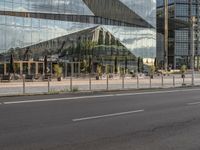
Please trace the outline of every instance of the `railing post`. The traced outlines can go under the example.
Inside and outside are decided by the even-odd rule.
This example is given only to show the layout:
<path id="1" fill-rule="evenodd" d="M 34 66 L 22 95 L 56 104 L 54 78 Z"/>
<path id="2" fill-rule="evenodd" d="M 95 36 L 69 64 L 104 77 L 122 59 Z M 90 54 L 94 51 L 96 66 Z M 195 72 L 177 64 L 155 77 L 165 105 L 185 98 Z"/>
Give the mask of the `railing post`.
<path id="1" fill-rule="evenodd" d="M 91 82 L 91 76 L 89 74 L 89 91 L 92 91 Z"/>
<path id="2" fill-rule="evenodd" d="M 72 93 L 73 88 L 72 90 L 72 83 L 73 85 L 72 80 L 72 76 L 71 74 L 70 81 L 70 90 Z"/>
<path id="3" fill-rule="evenodd" d="M 107 79 L 106 77 L 107 83 L 106 81 L 107 85 L 106 89 L 108 92 L 109 88 L 109 75 L 107 73 Z"/>
<path id="4" fill-rule="evenodd" d="M 48 94 L 50 91 L 50 79 L 48 75 Z"/>
<path id="5" fill-rule="evenodd" d="M 149 79 L 150 79 L 150 88 L 152 88 L 152 86 L 151 75 Z"/>
<path id="6" fill-rule="evenodd" d="M 124 85 L 125 81 L 125 77 L 123 73 L 122 78 L 122 89 L 126 88 L 125 87 Z"/>
<path id="7" fill-rule="evenodd" d="M 137 89 L 141 88 L 139 86 L 139 75 L 137 75 Z"/>
<path id="8" fill-rule="evenodd" d="M 26 77 L 22 76 L 23 82 L 23 93 L 24 95 L 26 91 L 25 90 L 25 78 Z"/>

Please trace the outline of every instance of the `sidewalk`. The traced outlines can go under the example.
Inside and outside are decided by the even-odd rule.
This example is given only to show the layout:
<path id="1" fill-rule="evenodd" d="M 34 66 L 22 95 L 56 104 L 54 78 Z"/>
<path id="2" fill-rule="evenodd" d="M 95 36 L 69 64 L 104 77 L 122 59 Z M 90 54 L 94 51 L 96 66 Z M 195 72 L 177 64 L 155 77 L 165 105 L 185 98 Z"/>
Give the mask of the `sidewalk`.
<path id="1" fill-rule="evenodd" d="M 172 76 L 164 76 L 162 81 L 162 76 L 156 76 L 152 79 L 148 78 L 150 77 L 136 78 L 124 78 L 124 81 L 122 78 L 114 79 L 108 79 L 107 83 L 107 79 L 99 80 L 97 80 L 94 78 L 91 79 L 91 89 L 92 91 L 96 91 L 107 90 L 119 90 L 134 89 L 143 88 L 141 89 L 148 88 L 163 88 L 180 87 L 182 86 L 183 80 L 180 76 L 175 76 L 174 80 Z M 60 82 L 56 81 L 58 80 L 51 80 L 48 85 L 48 81 L 38 82 L 26 82 L 25 85 L 25 93 L 32 94 L 54 92 L 61 92 L 59 91 L 65 92 L 70 91 L 70 87 L 77 91 L 89 91 L 90 89 L 90 82 L 88 78 L 73 78 L 72 81 L 72 85 L 70 85 L 70 79 L 64 79 Z M 4 95 L 21 94 L 23 93 L 23 82 L 21 81 L 12 81 L 10 82 L 1 82 L 0 85 L 0 95 Z M 185 79 L 185 84 L 187 85 L 191 85 L 191 75 L 187 75 Z M 200 85 L 200 76 L 199 74 L 195 76 L 195 85 Z"/>

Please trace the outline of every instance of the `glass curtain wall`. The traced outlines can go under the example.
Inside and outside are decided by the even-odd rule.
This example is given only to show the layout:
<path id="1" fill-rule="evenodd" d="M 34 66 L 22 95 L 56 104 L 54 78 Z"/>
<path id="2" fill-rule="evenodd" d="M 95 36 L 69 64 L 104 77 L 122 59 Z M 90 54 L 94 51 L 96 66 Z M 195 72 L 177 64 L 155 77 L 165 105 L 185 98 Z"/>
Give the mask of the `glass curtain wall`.
<path id="1" fill-rule="evenodd" d="M 154 59 L 156 55 L 156 4 L 155 0 L 149 0 L 147 4 L 144 0 L 139 1 L 135 0 L 120 0 L 121 4 L 145 21 L 149 23 L 149 27 L 143 27 L 118 20 L 113 20 L 110 16 L 114 14 L 106 14 L 107 17 L 96 16 L 95 12 L 92 11 L 84 0 L 14 0 L 0 0 L 0 56 L 1 62 L 5 61 L 9 61 L 9 56 L 12 52 L 16 61 L 29 61 L 29 59 L 36 61 L 41 61 L 46 54 L 50 60 L 56 57 L 56 61 L 67 62 L 81 62 L 81 66 L 88 64 L 87 66 L 93 65 L 93 70 L 94 72 L 99 64 L 105 68 L 110 65 L 112 72 L 119 72 L 119 66 L 123 66 L 124 70 L 129 68 L 129 71 L 137 70 L 137 57 Z M 80 56 L 77 59 L 75 51 L 78 50 Z M 60 18 L 65 18 L 66 16 L 72 20 L 58 19 Z M 33 18 L 29 13 L 34 13 L 36 14 Z M 73 52 L 70 56 L 70 48 Z M 81 68 L 83 72 L 87 69 Z M 60 17 L 57 18 L 53 15 L 57 15 Z M 74 36 L 71 39 L 69 35 Z"/>
<path id="2" fill-rule="evenodd" d="M 188 28 L 181 28 L 183 29 L 171 30 L 169 33 L 169 65 L 172 65 L 174 69 L 178 69 L 183 65 L 187 65 L 188 68 L 192 67 L 191 66 L 191 51 L 190 42 L 191 38 L 190 33 L 190 29 Z M 190 21 L 191 16 L 195 16 L 197 19 L 199 16 L 198 0 L 192 0 L 192 5 L 190 4 L 190 0 L 172 0 L 170 1 L 169 2 L 169 16 L 176 19 L 181 20 L 188 22 Z M 198 37 L 199 37 L 197 28 L 196 30 L 195 28 L 195 40 L 194 44 L 195 54 L 195 68 L 199 68 L 200 64 L 200 52 L 199 45 L 200 45 Z M 162 12 L 163 8 L 163 0 L 158 0 L 157 5 L 157 13 L 159 14 Z"/>

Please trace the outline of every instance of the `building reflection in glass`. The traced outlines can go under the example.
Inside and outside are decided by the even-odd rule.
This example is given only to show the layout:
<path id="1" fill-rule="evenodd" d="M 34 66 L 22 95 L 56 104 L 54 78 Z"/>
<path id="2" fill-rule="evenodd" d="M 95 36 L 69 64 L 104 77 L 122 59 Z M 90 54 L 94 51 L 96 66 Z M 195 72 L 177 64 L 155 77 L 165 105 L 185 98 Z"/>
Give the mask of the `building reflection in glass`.
<path id="1" fill-rule="evenodd" d="M 123 5 L 120 6 L 122 14 L 129 14 L 133 15 L 136 14 L 136 17 L 141 17 L 136 25 L 131 23 L 130 20 L 118 20 L 117 14 L 110 14 L 106 11 L 108 14 L 102 14 L 102 16 L 96 16 L 97 13 L 101 15 L 101 12 L 93 11 L 92 7 L 97 6 L 89 0 L 64 0 L 46 1 L 24 0 L 17 0 L 13 1 L 3 0 L 0 3 L 0 9 L 1 13 L 0 18 L 0 56 L 1 62 L 5 62 L 8 61 L 9 56 L 12 52 L 14 55 L 15 61 L 34 61 L 41 62 L 47 54 L 49 60 L 59 62 L 77 62 L 80 67 L 78 71 L 83 73 L 96 72 L 98 66 L 102 66 L 104 72 L 117 72 L 136 71 L 137 69 L 137 57 L 148 58 L 154 59 L 156 55 L 156 28 L 155 30 L 156 18 L 155 12 L 156 6 L 156 2 L 151 0 L 147 3 L 143 0 L 139 1 L 133 0 L 120 0 L 118 4 Z M 24 69 L 23 72 L 31 72 L 35 74 L 35 68 L 42 68 L 30 63 L 30 71 Z M 30 17 L 30 14 L 22 14 L 26 12 L 31 13 L 38 13 L 38 15 L 34 15 L 34 17 Z M 50 17 L 56 14 L 59 15 L 61 19 L 54 17 Z M 65 20 L 65 18 L 70 18 L 70 21 Z M 20 72 L 19 66 L 17 71 Z M 13 16 L 12 12 L 16 12 Z M 0 67 L 3 68 L 3 63 Z"/>

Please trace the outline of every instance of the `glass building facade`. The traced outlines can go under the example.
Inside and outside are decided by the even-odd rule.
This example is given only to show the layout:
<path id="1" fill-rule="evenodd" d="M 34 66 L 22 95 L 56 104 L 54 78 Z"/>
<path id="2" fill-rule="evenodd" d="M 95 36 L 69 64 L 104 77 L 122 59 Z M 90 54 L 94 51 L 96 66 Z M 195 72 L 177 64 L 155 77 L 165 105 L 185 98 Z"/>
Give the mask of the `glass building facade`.
<path id="1" fill-rule="evenodd" d="M 137 57 L 153 59 L 156 57 L 156 0 L 105 0 L 0 0 L 0 57 L 1 61 L 8 61 L 9 56 L 12 52 L 14 59 L 20 61 L 27 61 L 31 59 L 35 61 L 40 61 L 46 55 L 56 56 L 59 60 L 70 62 L 80 62 L 84 60 L 91 61 L 95 64 L 101 63 L 106 64 L 113 64 L 123 66 L 126 68 L 134 69 L 137 64 Z"/>
<path id="2" fill-rule="evenodd" d="M 174 69 L 175 68 L 179 68 L 183 65 L 187 65 L 189 69 L 190 68 L 191 58 L 191 47 L 190 43 L 191 43 L 190 29 L 189 27 L 187 28 L 177 29 L 173 30 L 169 30 L 169 48 L 168 46 L 169 54 L 169 65 L 172 65 Z M 169 2 L 169 17 L 185 21 L 189 24 L 191 16 L 195 16 L 197 20 L 200 16 L 199 12 L 200 6 L 199 8 L 198 0 L 172 0 L 170 1 Z M 200 60 L 199 62 L 200 52 L 199 45 L 199 41 L 198 37 L 199 37 L 197 29 L 195 29 L 194 43 L 195 51 L 195 67 L 199 69 Z M 162 15 L 163 9 L 163 0 L 158 0 L 157 3 L 157 15 Z"/>

